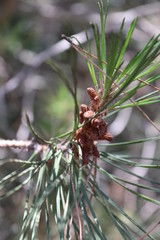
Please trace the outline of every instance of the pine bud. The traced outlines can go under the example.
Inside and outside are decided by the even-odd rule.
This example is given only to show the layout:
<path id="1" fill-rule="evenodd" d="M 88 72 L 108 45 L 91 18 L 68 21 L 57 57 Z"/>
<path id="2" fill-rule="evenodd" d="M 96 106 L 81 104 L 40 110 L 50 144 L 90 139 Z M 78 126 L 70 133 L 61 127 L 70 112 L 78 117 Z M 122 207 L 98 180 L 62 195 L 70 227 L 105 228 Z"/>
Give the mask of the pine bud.
<path id="1" fill-rule="evenodd" d="M 89 107 L 85 104 L 81 104 L 80 109 L 83 113 L 84 113 L 89 110 Z"/>
<path id="2" fill-rule="evenodd" d="M 92 101 L 96 96 L 97 98 L 97 93 L 96 92 L 93 88 L 90 87 L 88 88 L 87 89 L 88 94 Z"/>
<path id="3" fill-rule="evenodd" d="M 88 111 L 86 111 L 83 116 L 84 116 L 84 118 L 88 119 L 94 116 L 95 114 L 95 112 L 90 110 Z"/>
<path id="4" fill-rule="evenodd" d="M 113 140 L 113 136 L 108 132 L 106 132 L 106 134 L 104 136 L 104 140 L 111 141 Z"/>
<path id="5" fill-rule="evenodd" d="M 93 118 L 91 121 L 91 125 L 94 127 L 98 127 L 100 122 L 101 121 L 97 118 Z"/>

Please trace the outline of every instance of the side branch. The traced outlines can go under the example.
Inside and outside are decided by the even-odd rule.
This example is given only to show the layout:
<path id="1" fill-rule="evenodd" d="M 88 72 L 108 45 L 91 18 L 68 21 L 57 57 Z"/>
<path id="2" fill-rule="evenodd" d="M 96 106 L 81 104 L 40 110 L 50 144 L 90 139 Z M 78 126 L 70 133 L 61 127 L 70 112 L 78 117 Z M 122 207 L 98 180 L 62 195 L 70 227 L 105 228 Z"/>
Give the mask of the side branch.
<path id="1" fill-rule="evenodd" d="M 0 139 L 0 148 L 17 148 L 21 149 L 34 150 L 38 148 L 43 149 L 47 147 L 47 145 L 43 145 L 31 140 L 8 140 Z"/>

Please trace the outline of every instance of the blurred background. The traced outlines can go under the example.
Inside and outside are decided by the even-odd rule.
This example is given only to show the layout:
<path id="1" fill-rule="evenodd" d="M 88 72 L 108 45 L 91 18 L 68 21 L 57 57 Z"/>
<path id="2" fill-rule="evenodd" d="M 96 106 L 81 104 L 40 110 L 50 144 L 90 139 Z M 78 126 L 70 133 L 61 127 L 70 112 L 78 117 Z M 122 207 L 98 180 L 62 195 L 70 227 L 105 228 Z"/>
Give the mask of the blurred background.
<path id="1" fill-rule="evenodd" d="M 31 138 L 30 132 L 26 124 L 25 114 L 26 112 L 37 131 L 43 138 L 48 139 L 59 133 L 63 133 L 72 128 L 73 122 L 73 114 L 74 104 L 72 98 L 59 78 L 45 61 L 50 58 L 56 60 L 72 84 L 75 77 L 78 82 L 78 94 L 80 103 L 88 103 L 89 100 L 86 94 L 86 87 L 91 86 L 91 81 L 87 67 L 84 59 L 73 51 L 69 46 L 66 41 L 61 39 L 61 33 L 70 36 L 75 34 L 78 39 L 84 46 L 87 50 L 85 34 L 84 29 L 90 29 L 90 22 L 99 22 L 99 18 L 97 1 L 85 0 L 86 1 L 58 0 L 0 0 L 0 138 L 7 139 L 15 139 L 26 140 Z M 154 35 L 160 34 L 160 1 L 142 0 L 110 0 L 110 8 L 107 22 L 106 39 L 110 36 L 111 30 L 116 34 L 120 27 L 122 20 L 125 16 L 126 22 L 124 29 L 124 37 L 132 20 L 138 15 L 139 19 L 130 44 L 125 56 L 125 63 L 127 63 L 134 54 L 143 47 L 146 42 Z M 114 142 L 137 139 L 156 135 L 156 131 L 136 109 L 125 109 L 115 117 L 108 119 L 109 125 L 109 130 L 114 137 Z M 160 220 L 158 216 L 160 212 L 157 206 L 150 203 L 141 203 L 136 197 L 131 194 L 126 192 L 113 183 L 109 183 L 98 175 L 98 180 L 109 195 L 122 207 L 135 218 L 143 222 L 146 228 L 151 226 L 150 224 Z M 8 199 L 0 205 L 0 239 L 4 240 L 17 239 L 16 235 L 21 226 L 25 192 L 25 188 Z M 134 154 L 145 157 L 159 157 L 160 153 L 156 141 L 142 145 L 134 146 L 128 149 L 111 149 L 112 152 L 129 151 Z M 0 149 L 0 159 L 4 159 L 10 157 L 16 157 L 23 158 L 29 154 L 20 151 Z M 151 118 L 155 123 L 160 124 L 160 118 L 159 107 L 157 103 L 154 107 L 150 106 L 143 109 Z M 102 212 L 98 211 L 103 225 L 110 234 L 110 239 L 115 240 L 119 239 L 116 234 L 110 226 L 110 222 L 106 227 L 106 220 Z M 151 175 L 155 178 L 159 178 L 158 171 L 153 173 L 143 169 L 138 170 L 133 168 L 132 171 L 138 171 L 143 176 Z M 3 176 L 12 169 L 13 171 L 14 165 L 6 166 L 0 172 L 1 176 Z M 146 87 L 138 96 L 153 90 L 148 87 Z M 110 171 L 120 176 L 120 170 L 110 168 Z M 155 239 L 160 239 L 160 230 L 155 230 L 157 238 Z M 39 239 L 44 239 L 43 231 Z M 158 197 L 153 191 L 153 196 Z M 160 82 L 156 84 L 160 88 Z"/>

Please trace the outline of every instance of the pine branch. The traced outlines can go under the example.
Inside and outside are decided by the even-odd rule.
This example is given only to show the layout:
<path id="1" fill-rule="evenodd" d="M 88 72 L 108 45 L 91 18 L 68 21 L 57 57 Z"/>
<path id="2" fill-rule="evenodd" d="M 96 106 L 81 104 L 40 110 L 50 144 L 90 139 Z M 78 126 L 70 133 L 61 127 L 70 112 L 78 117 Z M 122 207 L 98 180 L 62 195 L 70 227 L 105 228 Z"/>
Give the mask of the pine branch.
<path id="1" fill-rule="evenodd" d="M 8 140 L 0 139 L 0 148 L 16 148 L 30 150 L 37 150 L 35 149 L 41 150 L 45 150 L 47 146 L 48 145 L 44 145 L 43 143 L 43 145 L 38 143 L 33 140 Z"/>

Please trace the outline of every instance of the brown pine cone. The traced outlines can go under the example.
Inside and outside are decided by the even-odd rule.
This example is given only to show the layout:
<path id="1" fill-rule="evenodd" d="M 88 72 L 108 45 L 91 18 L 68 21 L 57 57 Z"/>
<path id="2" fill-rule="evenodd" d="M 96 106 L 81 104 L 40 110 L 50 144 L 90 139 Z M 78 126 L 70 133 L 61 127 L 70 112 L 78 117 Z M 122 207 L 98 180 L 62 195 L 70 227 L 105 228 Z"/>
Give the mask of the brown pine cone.
<path id="1" fill-rule="evenodd" d="M 86 120 L 87 119 L 88 119 L 94 116 L 95 114 L 95 112 L 91 110 L 87 111 L 83 114 L 83 116 Z"/>
<path id="2" fill-rule="evenodd" d="M 81 138 L 83 134 L 83 128 L 82 127 L 77 130 L 76 131 L 75 137 L 78 141 L 79 139 L 80 138 Z"/>
<path id="3" fill-rule="evenodd" d="M 105 136 L 104 134 L 104 139 L 102 140 L 112 141 L 113 140 L 113 136 L 108 132 L 106 132 Z"/>
<path id="4" fill-rule="evenodd" d="M 97 118 L 93 118 L 91 121 L 91 125 L 94 127 L 98 128 L 100 123 L 100 120 Z"/>
<path id="5" fill-rule="evenodd" d="M 89 87 L 88 89 L 87 87 L 87 92 L 89 96 L 91 99 L 92 100 L 94 100 L 95 97 L 99 97 L 97 95 L 97 93 L 93 88 Z"/>
<path id="6" fill-rule="evenodd" d="M 81 104 L 80 109 L 83 113 L 84 113 L 89 110 L 89 107 L 85 104 Z"/>

